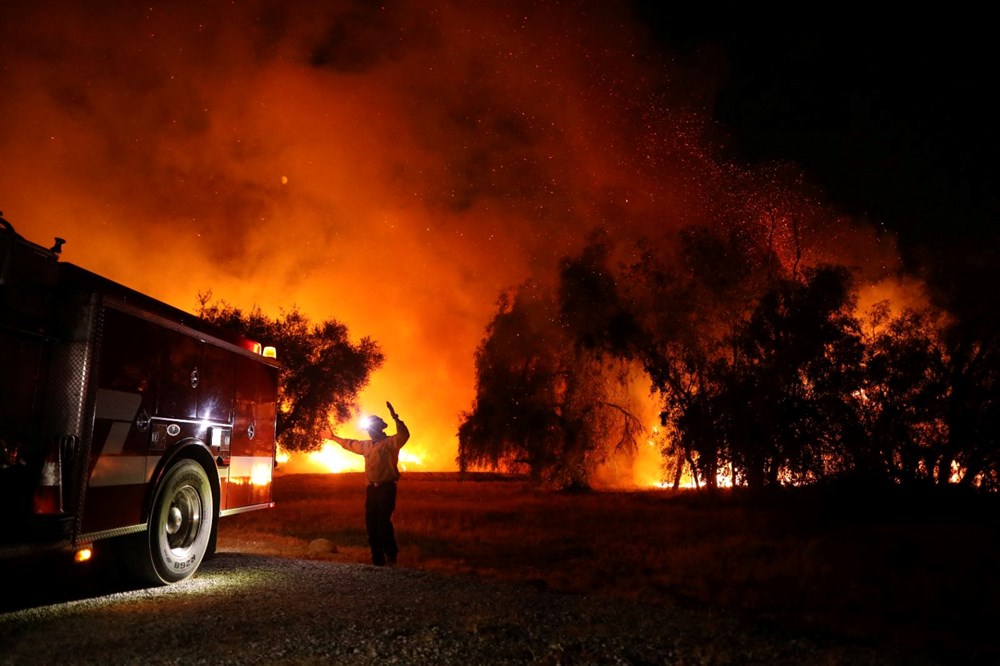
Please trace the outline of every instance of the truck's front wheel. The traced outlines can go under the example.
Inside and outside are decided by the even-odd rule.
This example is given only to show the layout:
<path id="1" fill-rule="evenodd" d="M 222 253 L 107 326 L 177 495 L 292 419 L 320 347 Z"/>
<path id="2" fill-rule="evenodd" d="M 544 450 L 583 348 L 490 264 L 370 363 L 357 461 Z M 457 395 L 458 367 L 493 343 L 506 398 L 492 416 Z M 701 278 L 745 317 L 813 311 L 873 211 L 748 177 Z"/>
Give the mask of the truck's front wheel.
<path id="1" fill-rule="evenodd" d="M 195 573 L 209 549 L 213 529 L 214 513 L 213 496 L 209 480 L 203 468 L 193 460 L 184 459 L 172 466 L 157 489 L 141 552 L 133 554 L 139 564 L 138 575 L 147 582 L 155 584 L 170 584 L 184 580 Z"/>

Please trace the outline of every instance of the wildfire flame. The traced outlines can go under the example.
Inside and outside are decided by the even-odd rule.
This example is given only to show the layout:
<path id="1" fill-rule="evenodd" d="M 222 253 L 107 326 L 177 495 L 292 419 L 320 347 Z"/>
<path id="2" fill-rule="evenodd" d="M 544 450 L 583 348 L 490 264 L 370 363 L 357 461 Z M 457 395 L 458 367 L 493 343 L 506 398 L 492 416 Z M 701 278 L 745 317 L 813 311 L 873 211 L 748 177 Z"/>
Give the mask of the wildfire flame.
<path id="1" fill-rule="evenodd" d="M 372 336 L 387 357 L 360 397 L 360 409 L 378 411 L 391 398 L 416 438 L 400 452 L 404 468 L 453 472 L 458 449 L 456 416 L 474 401 L 474 355 L 501 291 L 533 274 L 544 276 L 583 245 L 596 225 L 617 238 L 657 238 L 692 220 L 715 219 L 705 204 L 731 189 L 695 109 L 711 106 L 712 82 L 665 65 L 659 57 L 638 57 L 647 29 L 615 3 L 525 3 L 525 12 L 511 12 L 508 3 L 407 3 L 391 13 L 376 3 L 174 3 L 153 1 L 126 12 L 92 12 L 85 3 L 67 3 L 54 13 L 43 3 L 5 3 L 0 10 L 5 90 L 12 90 L 1 106 L 3 209 L 27 239 L 68 238 L 64 259 L 184 309 L 195 307 L 196 294 L 208 289 L 233 304 L 274 315 L 294 303 L 315 322 L 337 318 L 356 336 Z M 865 225 L 803 230 L 806 247 L 881 275 L 895 275 L 892 245 Z M 279 452 L 279 471 L 330 472 L 361 470 L 364 459 L 326 441 L 314 454 Z M 659 442 L 645 446 L 610 472 L 619 486 L 655 487 L 664 484 Z M 371 268 L 375 257 L 395 258 L 391 275 L 376 275 Z M 874 301 L 911 287 L 886 283 L 868 295 Z M 148 271 L 150 248 L 169 260 Z"/>
<path id="2" fill-rule="evenodd" d="M 343 473 L 364 471 L 364 458 L 344 449 L 331 440 L 325 440 L 319 450 L 305 453 L 291 453 L 279 448 L 277 459 L 280 467 L 285 473 Z M 399 470 L 404 471 L 420 471 L 424 467 L 425 454 L 418 448 L 412 448 L 408 445 L 399 452 Z"/>

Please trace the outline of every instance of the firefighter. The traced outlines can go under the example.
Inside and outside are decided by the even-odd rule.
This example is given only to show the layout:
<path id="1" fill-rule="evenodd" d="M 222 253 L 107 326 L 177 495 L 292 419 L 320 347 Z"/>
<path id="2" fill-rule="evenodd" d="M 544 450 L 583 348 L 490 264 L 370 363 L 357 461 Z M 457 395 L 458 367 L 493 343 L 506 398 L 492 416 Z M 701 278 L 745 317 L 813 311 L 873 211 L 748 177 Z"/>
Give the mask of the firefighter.
<path id="1" fill-rule="evenodd" d="M 392 518 L 396 502 L 397 482 L 400 477 L 398 466 L 399 451 L 410 437 L 408 428 L 395 411 L 392 405 L 387 401 L 387 407 L 396 427 L 396 434 L 389 436 L 384 431 L 389 425 L 377 415 L 369 416 L 364 427 L 371 439 L 357 440 L 339 437 L 329 425 L 331 439 L 347 450 L 364 457 L 367 483 L 365 507 L 365 522 L 371 551 L 372 563 L 377 566 L 392 566 L 396 564 L 398 550 Z"/>

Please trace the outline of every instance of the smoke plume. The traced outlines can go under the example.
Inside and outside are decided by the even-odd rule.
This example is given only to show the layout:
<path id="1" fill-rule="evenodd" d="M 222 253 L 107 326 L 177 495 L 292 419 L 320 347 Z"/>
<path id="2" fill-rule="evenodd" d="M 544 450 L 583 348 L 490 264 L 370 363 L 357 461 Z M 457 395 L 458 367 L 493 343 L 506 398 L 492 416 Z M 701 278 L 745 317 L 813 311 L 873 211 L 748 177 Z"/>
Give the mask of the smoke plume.
<path id="1" fill-rule="evenodd" d="M 316 321 L 336 317 L 353 333 L 378 339 L 388 359 L 363 396 L 363 409 L 381 413 L 388 398 L 407 421 L 428 469 L 454 469 L 458 415 L 474 397 L 473 355 L 501 290 L 532 276 L 550 274 L 558 259 L 579 249 L 595 227 L 621 239 L 660 235 L 715 216 L 720 199 L 731 200 L 761 182 L 729 164 L 708 120 L 715 81 L 702 70 L 683 69 L 653 45 L 625 4 L 596 2 L 222 2 L 115 3 L 95 1 L 7 3 L 0 9 L 0 79 L 5 95 L 0 110 L 0 209 L 22 235 L 44 245 L 55 235 L 68 239 L 62 258 L 190 311 L 203 290 L 245 309 L 256 304 L 271 315 L 295 305 Z M 817 253 L 852 246 L 859 262 L 884 253 L 873 234 L 847 221 L 810 214 Z"/>

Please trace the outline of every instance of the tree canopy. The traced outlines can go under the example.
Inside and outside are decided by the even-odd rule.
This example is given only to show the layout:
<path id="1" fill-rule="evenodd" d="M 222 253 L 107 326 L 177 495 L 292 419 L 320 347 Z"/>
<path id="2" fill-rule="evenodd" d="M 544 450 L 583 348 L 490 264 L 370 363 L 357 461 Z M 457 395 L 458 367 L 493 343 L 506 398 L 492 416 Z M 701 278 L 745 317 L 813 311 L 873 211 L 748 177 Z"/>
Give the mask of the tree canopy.
<path id="1" fill-rule="evenodd" d="M 627 367 L 616 359 L 600 357 L 566 334 L 571 329 L 559 315 L 555 292 L 531 280 L 499 299 L 498 310 L 476 355 L 477 397 L 473 409 L 463 415 L 459 431 L 459 467 L 484 465 L 511 470 L 524 467 L 536 481 L 564 488 L 588 488 L 591 471 L 614 451 L 634 449 L 641 426 L 629 402 Z M 573 300 L 564 289 L 563 299 Z"/>
<path id="2" fill-rule="evenodd" d="M 753 488 L 808 484 L 847 476 L 900 485 L 956 485 L 1000 490 L 1000 446 L 997 441 L 998 330 L 996 313 L 967 298 L 951 311 L 929 302 L 917 309 L 878 304 L 867 313 L 859 312 L 853 271 L 843 265 L 802 263 L 799 239 L 793 235 L 793 252 L 782 261 L 769 234 L 746 233 L 739 225 L 683 228 L 670 246 L 641 242 L 621 253 L 608 238 L 597 233 L 578 255 L 563 260 L 557 284 L 549 288 L 531 280 L 501 298 L 476 357 L 477 396 L 459 429 L 461 465 L 506 466 L 521 461 L 537 476 L 579 483 L 612 451 L 628 451 L 647 429 L 624 399 L 622 369 L 641 365 L 652 397 L 659 402 L 665 476 L 678 484 L 685 470 L 699 486 L 714 487 L 721 481 Z"/>
<path id="3" fill-rule="evenodd" d="M 329 417 L 340 423 L 350 418 L 357 405 L 359 393 L 368 383 L 372 373 L 382 365 L 385 357 L 376 341 L 366 337 L 352 344 L 346 325 L 332 318 L 315 325 L 295 307 L 274 318 L 268 317 L 257 307 L 245 311 L 220 300 L 212 302 L 211 292 L 199 294 L 199 316 L 216 324 L 241 333 L 252 339 L 276 347 L 281 365 L 279 372 L 279 397 L 276 436 L 283 449 L 291 451 L 304 451 L 317 449 L 324 438 Z"/>

